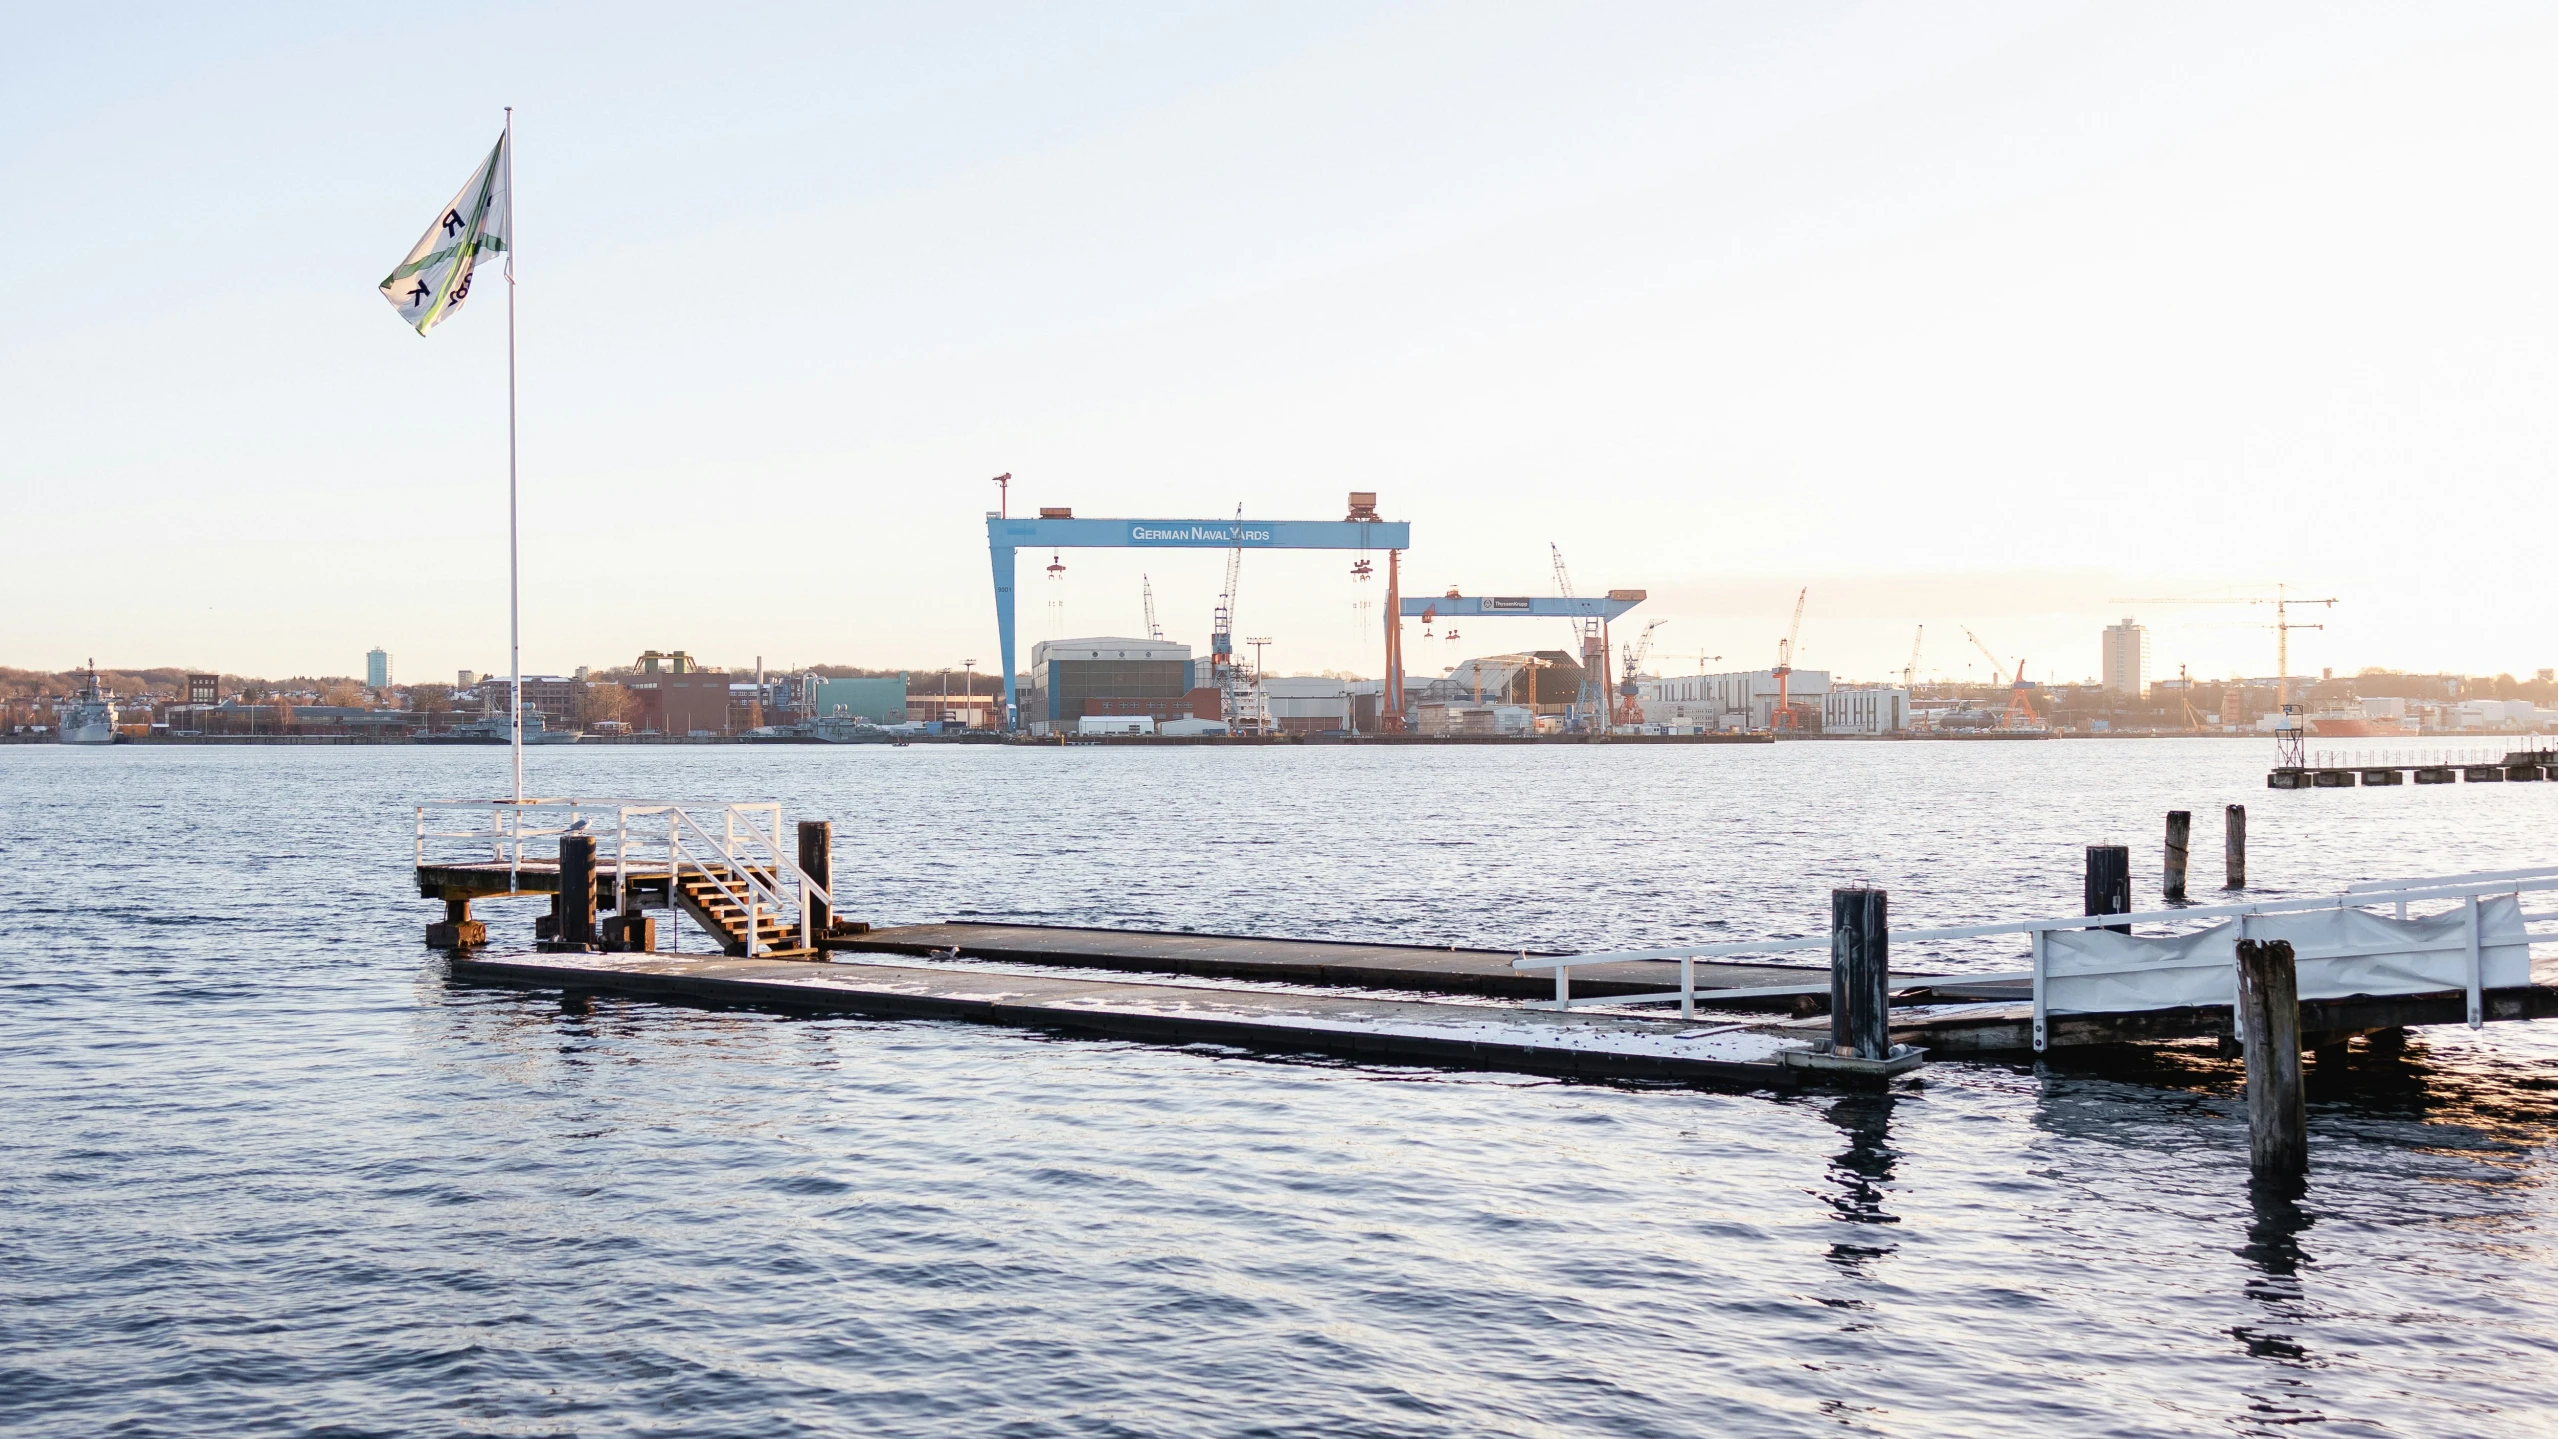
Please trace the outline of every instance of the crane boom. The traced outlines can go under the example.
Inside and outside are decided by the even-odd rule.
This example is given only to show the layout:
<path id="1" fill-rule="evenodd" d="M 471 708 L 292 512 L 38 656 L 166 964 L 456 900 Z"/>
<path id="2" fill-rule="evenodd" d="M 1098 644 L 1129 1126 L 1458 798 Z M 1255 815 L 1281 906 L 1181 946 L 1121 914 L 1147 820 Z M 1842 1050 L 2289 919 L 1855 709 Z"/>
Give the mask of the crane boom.
<path id="1" fill-rule="evenodd" d="M 1807 586 L 1800 590 L 1786 638 L 1780 643 L 1779 666 L 1790 670 L 1793 651 L 1798 637 L 1808 591 Z"/>
<path id="2" fill-rule="evenodd" d="M 2340 601 L 2334 597 L 2302 598 L 2288 596 L 2288 584 L 2277 583 L 2275 596 L 2113 597 L 2107 602 L 2123 604 L 2228 605 L 2234 604 L 2273 605 L 2277 617 L 2270 627 L 2277 632 L 2277 706 L 2288 706 L 2288 635 L 2294 629 L 2323 629 L 2323 625 L 2288 621 L 2288 608 L 2293 605 L 2313 605 L 2331 608 Z"/>
<path id="3" fill-rule="evenodd" d="M 1568 621 L 1577 642 L 1578 659 L 1582 669 L 1582 683 L 1575 701 L 1579 724 L 1589 733 L 1603 733 L 1607 725 L 1610 668 L 1606 624 L 1603 617 L 1593 616 Z M 1576 596 L 1558 543 L 1550 542 L 1549 549 L 1559 595 L 1569 599 Z"/>
<path id="4" fill-rule="evenodd" d="M 1152 640 L 1161 642 L 1165 637 L 1157 618 L 1156 604 L 1151 589 L 1150 575 L 1141 575 L 1141 590 L 1144 620 L 1148 637 Z"/>
<path id="5" fill-rule="evenodd" d="M 1915 669 L 1920 657 L 1925 625 L 1921 624 L 1917 629 L 1909 659 L 1902 676 L 1904 689 L 1911 689 L 1914 685 Z"/>
<path id="6" fill-rule="evenodd" d="M 1964 634 L 1989 661 L 1993 667 L 1993 674 L 2004 674 L 2006 667 L 2005 661 L 1997 655 L 1973 632 L 1966 626 L 1962 626 Z"/>

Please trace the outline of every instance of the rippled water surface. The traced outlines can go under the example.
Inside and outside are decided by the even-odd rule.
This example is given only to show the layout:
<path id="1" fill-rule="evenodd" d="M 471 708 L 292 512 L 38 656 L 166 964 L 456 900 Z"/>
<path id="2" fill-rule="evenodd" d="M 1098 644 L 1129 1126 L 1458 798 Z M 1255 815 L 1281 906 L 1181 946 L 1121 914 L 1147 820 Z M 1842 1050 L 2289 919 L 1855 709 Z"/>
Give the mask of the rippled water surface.
<path id="1" fill-rule="evenodd" d="M 2558 1025 L 2439 1029 L 2312 1079 L 2314 1176 L 2298 1198 L 2250 1190 L 2235 1068 L 2192 1050 L 2109 1064 L 1937 1065 L 1894 1096 L 1786 1098 L 1577 1085 L 1062 1039 L 956 1024 L 794 1019 L 450 987 L 418 935 L 433 916 L 408 879 L 411 801 L 495 790 L 502 750 L 0 747 L 0 1094 L 0 1429 L 33 1434 L 2068 1434 L 2544 1435 L 2558 1431 L 2558 1211 L 2552 1192 Z M 975 916 L 1334 937 L 1572 947 L 1815 928 L 1834 883 L 1887 885 L 1896 922 L 1958 921 L 2074 908 L 2081 844 L 2134 843 L 2142 901 L 2153 899 L 2160 812 L 2197 812 L 2196 874 L 2217 870 L 2219 805 L 2247 803 L 2260 889 L 2550 860 L 2558 785 L 2268 793 L 2254 743 L 2160 742 L 1378 751 L 616 747 L 535 752 L 544 793 L 780 801 L 835 822 L 846 908 L 879 921 Z M 483 905 L 501 943 L 529 937 L 530 909 Z"/>

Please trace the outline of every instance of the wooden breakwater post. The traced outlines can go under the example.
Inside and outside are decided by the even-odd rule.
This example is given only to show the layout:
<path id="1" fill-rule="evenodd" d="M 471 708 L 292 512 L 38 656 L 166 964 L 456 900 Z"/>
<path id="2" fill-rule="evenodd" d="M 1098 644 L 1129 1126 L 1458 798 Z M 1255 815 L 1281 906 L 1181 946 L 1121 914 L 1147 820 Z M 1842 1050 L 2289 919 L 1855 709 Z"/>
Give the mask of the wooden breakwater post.
<path id="1" fill-rule="evenodd" d="M 2284 940 L 2258 941 L 2241 939 L 2236 946 L 2238 1024 L 2244 1055 L 2252 1169 L 2261 1176 L 2293 1177 L 2307 1170 L 2307 1135 L 2300 1042 L 2301 1036 L 2295 957 L 2292 945 Z"/>
<path id="2" fill-rule="evenodd" d="M 2099 915 L 2131 912 L 2129 847 L 2121 845 L 2091 845 L 2086 847 L 2083 891 L 2085 915 Z M 2129 933 L 2129 926 L 2103 926 L 2115 932 Z"/>
<path id="3" fill-rule="evenodd" d="M 2225 807 L 2224 839 L 2225 861 L 2225 888 L 2235 890 L 2246 888 L 2246 810 L 2243 804 L 2230 804 Z"/>
<path id="4" fill-rule="evenodd" d="M 1833 889 L 1831 1031 L 1834 1055 L 1882 1062 L 1892 1058 L 1888 1024 L 1889 1010 L 1887 892 L 1880 889 L 1846 888 Z"/>
<path id="5" fill-rule="evenodd" d="M 2180 902 L 2186 899 L 2191 813 L 2183 810 L 2170 810 L 2166 817 L 2162 898 L 2171 902 Z"/>
<path id="6" fill-rule="evenodd" d="M 831 822 L 823 820 L 803 820 L 797 824 L 798 866 L 801 872 L 831 894 L 834 883 L 831 855 Z M 824 936 L 830 930 L 832 917 L 830 900 L 811 896 L 807 904 L 807 915 L 812 939 Z"/>

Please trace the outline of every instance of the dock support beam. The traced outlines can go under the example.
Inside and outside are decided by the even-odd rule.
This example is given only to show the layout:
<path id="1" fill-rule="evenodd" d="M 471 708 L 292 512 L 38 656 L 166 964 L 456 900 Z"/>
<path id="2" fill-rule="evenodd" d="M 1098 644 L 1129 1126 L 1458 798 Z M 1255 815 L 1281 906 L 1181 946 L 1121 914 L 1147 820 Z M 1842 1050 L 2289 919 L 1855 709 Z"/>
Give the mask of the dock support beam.
<path id="1" fill-rule="evenodd" d="M 2228 804 L 2225 809 L 2225 889 L 2242 890 L 2247 887 L 2246 849 L 2246 810 L 2243 804 Z"/>
<path id="2" fill-rule="evenodd" d="M 1880 889 L 1845 888 L 1833 890 L 1831 1031 L 1834 1054 L 1879 1062 L 1890 1058 L 1889 1025 L 1887 892 Z"/>
<path id="3" fill-rule="evenodd" d="M 427 926 L 425 939 L 428 946 L 457 952 L 486 946 L 487 941 L 485 924 L 471 917 L 470 908 L 471 900 L 466 896 L 456 897 L 448 890 L 445 902 L 447 914 L 445 921 Z"/>
<path id="4" fill-rule="evenodd" d="M 2187 878 L 2191 823 L 2191 813 L 2182 809 L 2167 812 L 2162 890 L 2162 899 L 2169 902 L 2183 902 L 2187 896 Z"/>
<path id="5" fill-rule="evenodd" d="M 831 894 L 834 884 L 831 850 L 831 821 L 804 820 L 797 823 L 798 867 L 804 875 Z M 829 900 L 811 896 L 804 907 L 807 916 L 811 944 L 830 931 L 833 917 Z"/>
<path id="6" fill-rule="evenodd" d="M 2300 1042 L 2301 1036 L 2294 949 L 2288 941 L 2239 940 L 2236 947 L 2240 1036 L 2244 1049 L 2252 1169 L 2261 1177 L 2293 1177 L 2307 1170 L 2306 1123 Z"/>
<path id="7" fill-rule="evenodd" d="M 2083 891 L 2085 915 L 2099 915 L 2131 912 L 2129 847 L 2120 845 L 2091 845 L 2086 847 Z M 2129 926 L 2103 926 L 2116 933 L 2129 933 Z"/>

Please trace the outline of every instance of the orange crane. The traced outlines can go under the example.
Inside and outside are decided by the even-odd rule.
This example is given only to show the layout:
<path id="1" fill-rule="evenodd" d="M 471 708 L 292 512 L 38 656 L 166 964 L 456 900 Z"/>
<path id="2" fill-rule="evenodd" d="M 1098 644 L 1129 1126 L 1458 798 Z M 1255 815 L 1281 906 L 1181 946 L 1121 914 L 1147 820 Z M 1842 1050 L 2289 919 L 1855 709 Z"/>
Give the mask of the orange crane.
<path id="1" fill-rule="evenodd" d="M 1771 716 L 1772 729 L 1791 731 L 1796 726 L 1790 703 L 1789 677 L 1792 672 L 1791 662 L 1808 591 L 1807 586 L 1800 590 L 1787 636 L 1780 642 L 1778 662 L 1772 672 L 1778 686 L 1776 706 Z"/>
<path id="2" fill-rule="evenodd" d="M 2041 720 L 2030 704 L 2028 687 L 2022 676 L 2025 660 L 2020 657 L 2016 664 L 2008 705 L 1998 725 L 2002 729 L 2029 729 L 2039 727 Z M 2006 663 L 1967 627 L 1963 627 L 1965 633 L 1992 664 L 1994 674 L 2006 671 Z"/>
<path id="3" fill-rule="evenodd" d="M 1638 696 L 1637 671 L 1647 654 L 1653 633 L 1667 620 L 1654 620 L 1647 625 L 1638 637 L 1623 653 L 1617 723 L 1638 726 L 1644 723 L 1643 712 Z"/>

